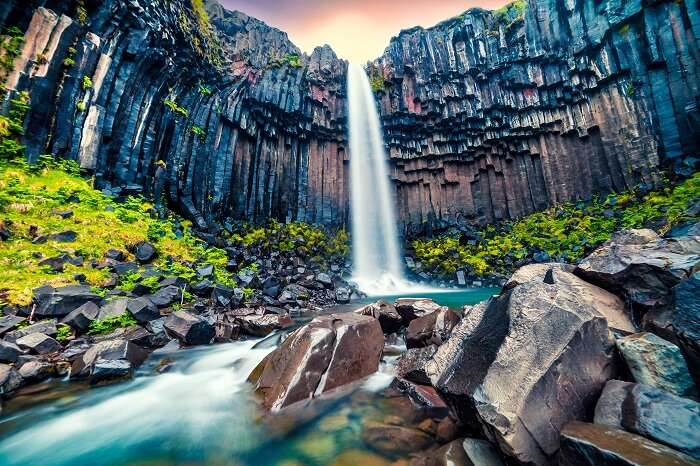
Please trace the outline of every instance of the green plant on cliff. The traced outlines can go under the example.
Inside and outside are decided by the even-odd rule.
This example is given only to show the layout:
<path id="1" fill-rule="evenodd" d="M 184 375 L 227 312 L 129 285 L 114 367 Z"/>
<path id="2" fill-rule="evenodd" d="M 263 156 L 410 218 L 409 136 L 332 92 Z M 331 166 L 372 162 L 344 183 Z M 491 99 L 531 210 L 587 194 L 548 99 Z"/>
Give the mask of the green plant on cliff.
<path id="1" fill-rule="evenodd" d="M 182 117 L 187 118 L 189 114 L 188 110 L 178 105 L 177 102 L 170 98 L 166 98 L 163 102 L 167 107 L 177 115 Z"/>
<path id="2" fill-rule="evenodd" d="M 24 133 L 24 127 L 23 129 L 25 115 L 29 108 L 29 96 L 27 92 L 19 92 L 10 101 L 9 110 L 6 116 L 0 115 L 0 160 L 5 160 L 19 157 L 23 154 L 24 148 L 21 144 L 21 138 Z"/>
<path id="3" fill-rule="evenodd" d="M 269 57 L 267 66 L 271 68 L 277 68 L 282 66 L 287 65 L 293 68 L 299 68 L 303 67 L 303 63 L 300 55 L 296 54 L 288 53 L 280 57 L 273 52 L 271 52 Z"/>
<path id="4" fill-rule="evenodd" d="M 476 240 L 464 241 L 457 235 L 447 235 L 427 240 L 415 240 L 412 244 L 415 255 L 425 269 L 447 276 L 452 274 L 463 267 L 479 276 L 496 272 L 504 274 L 511 273 L 519 261 L 532 257 L 535 252 L 544 252 L 551 258 L 574 262 L 582 258 L 598 245 L 609 239 L 615 231 L 624 228 L 656 227 L 661 233 L 666 233 L 674 226 L 686 221 L 696 221 L 700 219 L 690 208 L 700 202 L 700 172 L 675 186 L 669 186 L 647 193 L 635 189 L 600 200 L 595 199 L 587 203 L 568 203 L 540 212 L 535 213 L 513 222 L 508 222 L 498 227 L 490 226 L 477 231 Z"/>
<path id="5" fill-rule="evenodd" d="M 3 30 L 3 33 L 0 37 L 0 86 L 4 89 L 4 85 L 9 75 L 12 71 L 14 67 L 14 62 L 21 52 L 21 47 L 24 41 L 24 35 L 20 29 L 13 26 Z"/>
<path id="6" fill-rule="evenodd" d="M 371 87 L 373 92 L 377 92 L 385 89 L 386 85 L 386 82 L 383 75 L 382 71 L 379 67 L 372 65 L 370 70 L 369 79 Z"/>
<path id="7" fill-rule="evenodd" d="M 93 87 L 93 83 L 90 77 L 86 75 L 84 75 L 82 81 L 82 86 L 83 90 L 87 90 L 92 88 Z"/>
<path id="8" fill-rule="evenodd" d="M 190 130 L 192 133 L 200 139 L 200 141 L 204 141 L 206 136 L 206 132 L 203 128 L 199 126 L 193 125 Z"/>

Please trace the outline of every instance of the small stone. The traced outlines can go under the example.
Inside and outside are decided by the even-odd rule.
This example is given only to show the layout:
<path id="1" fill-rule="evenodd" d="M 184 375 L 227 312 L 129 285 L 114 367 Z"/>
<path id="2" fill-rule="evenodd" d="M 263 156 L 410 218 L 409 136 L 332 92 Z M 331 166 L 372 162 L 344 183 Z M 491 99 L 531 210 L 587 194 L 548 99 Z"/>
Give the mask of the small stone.
<path id="1" fill-rule="evenodd" d="M 134 254 L 138 262 L 143 264 L 151 262 L 156 256 L 157 252 L 154 246 L 150 243 L 145 241 L 141 241 L 134 246 Z"/>
<path id="2" fill-rule="evenodd" d="M 77 238 L 77 232 L 70 230 L 68 230 L 63 232 L 52 234 L 48 236 L 48 239 L 54 241 L 67 243 L 70 242 L 74 242 Z"/>
<path id="3" fill-rule="evenodd" d="M 121 262 L 121 261 L 125 260 L 126 256 L 124 252 L 120 250 L 112 248 L 112 249 L 107 250 L 105 253 L 105 258 Z"/>

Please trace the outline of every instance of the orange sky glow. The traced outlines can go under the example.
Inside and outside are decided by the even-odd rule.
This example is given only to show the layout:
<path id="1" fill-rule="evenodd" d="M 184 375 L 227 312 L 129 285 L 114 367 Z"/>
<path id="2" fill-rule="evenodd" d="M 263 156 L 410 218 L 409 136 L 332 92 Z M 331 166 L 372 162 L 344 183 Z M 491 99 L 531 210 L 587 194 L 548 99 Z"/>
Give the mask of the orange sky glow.
<path id="1" fill-rule="evenodd" d="M 510 1 L 504 0 L 326 0 L 219 0 L 229 10 L 240 10 L 288 33 L 291 40 L 303 51 L 309 53 L 318 45 L 329 44 L 340 57 L 359 63 L 374 59 L 381 55 L 388 44 L 391 37 L 396 35 L 400 30 L 416 26 L 430 27 L 441 21 L 459 14 L 472 7 L 480 7 L 490 9 L 500 8 Z"/>

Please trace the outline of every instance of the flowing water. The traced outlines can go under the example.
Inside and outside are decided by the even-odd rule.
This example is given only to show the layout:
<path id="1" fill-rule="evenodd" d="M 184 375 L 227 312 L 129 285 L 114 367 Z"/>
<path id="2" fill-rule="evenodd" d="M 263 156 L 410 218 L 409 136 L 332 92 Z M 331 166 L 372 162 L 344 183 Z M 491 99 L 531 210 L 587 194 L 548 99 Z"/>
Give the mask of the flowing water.
<path id="1" fill-rule="evenodd" d="M 353 279 L 363 291 L 371 295 L 386 294 L 407 287 L 402 265 L 394 203 L 391 193 L 383 136 L 375 99 L 367 76 L 362 66 L 350 64 L 348 72 L 348 106 L 349 118 L 351 206 L 352 218 Z"/>

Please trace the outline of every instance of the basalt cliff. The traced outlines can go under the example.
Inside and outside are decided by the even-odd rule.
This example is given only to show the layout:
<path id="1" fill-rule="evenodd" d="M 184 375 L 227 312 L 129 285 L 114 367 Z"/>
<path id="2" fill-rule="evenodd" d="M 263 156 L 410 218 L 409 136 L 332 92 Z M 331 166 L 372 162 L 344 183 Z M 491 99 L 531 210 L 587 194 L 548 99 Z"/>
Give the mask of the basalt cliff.
<path id="1" fill-rule="evenodd" d="M 24 123 L 26 152 L 31 161 L 46 153 L 76 160 L 95 177 L 97 185 L 111 194 L 142 193 L 171 204 L 202 228 L 231 220 L 261 221 L 272 218 L 341 226 L 349 221 L 346 86 L 347 64 L 326 45 L 304 55 L 282 32 L 242 13 L 227 11 L 216 3 L 191 0 L 10 1 L 0 5 L 0 23 L 25 32 L 20 54 L 4 72 L 6 109 L 12 96 L 27 90 L 31 104 Z M 458 224 L 491 222 L 517 217 L 558 203 L 657 182 L 661 165 L 683 175 L 700 147 L 698 130 L 700 5 L 696 1 L 608 0 L 529 0 L 494 12 L 474 9 L 429 29 L 411 28 L 392 39 L 382 57 L 367 65 L 383 120 L 400 217 L 406 235 Z"/>

